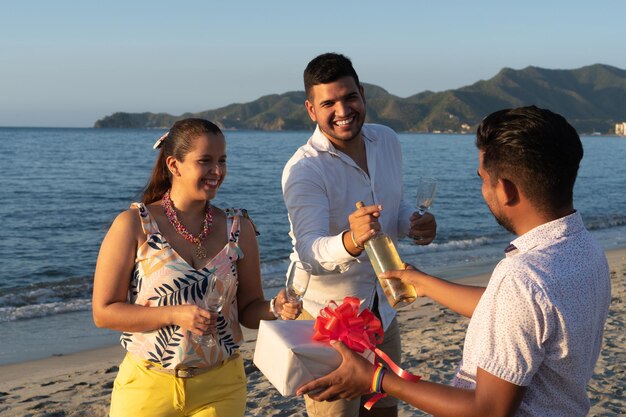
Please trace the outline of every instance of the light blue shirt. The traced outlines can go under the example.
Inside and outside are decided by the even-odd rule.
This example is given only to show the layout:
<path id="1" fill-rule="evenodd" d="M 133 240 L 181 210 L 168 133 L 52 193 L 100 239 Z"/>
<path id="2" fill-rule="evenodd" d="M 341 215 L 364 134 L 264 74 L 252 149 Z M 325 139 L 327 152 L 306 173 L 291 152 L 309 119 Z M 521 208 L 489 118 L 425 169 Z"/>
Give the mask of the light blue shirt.
<path id="1" fill-rule="evenodd" d="M 462 362 L 453 384 L 465 388 L 474 387 L 478 367 L 499 378 L 520 386 L 528 387 L 516 416 L 528 416 L 586 416 L 590 406 L 586 390 L 602 345 L 602 336 L 610 302 L 610 275 L 604 251 L 585 228 L 578 212 L 539 226 L 514 240 L 511 249 L 497 266 L 472 316 L 466 335 Z"/>
<path id="2" fill-rule="evenodd" d="M 362 201 L 367 205 L 378 204 L 383 206 L 379 220 L 383 231 L 395 241 L 408 233 L 410 226 L 410 216 L 416 210 L 403 200 L 402 155 L 399 141 L 394 131 L 384 126 L 367 124 L 361 129 L 366 149 L 369 176 L 348 156 L 335 148 L 318 127 L 305 145 L 299 148 L 285 166 L 282 179 L 283 194 L 291 225 L 290 235 L 294 249 L 290 259 L 306 261 L 313 266 L 313 274 L 304 298 L 304 308 L 314 316 L 331 300 L 340 303 L 346 295 L 360 298 L 362 308 L 372 308 L 375 291 L 378 293 L 380 314 L 385 330 L 395 315 L 395 311 L 389 304 L 364 251 L 357 259 L 350 255 L 343 246 L 342 235 L 349 227 L 348 217 L 355 209 L 355 202 Z"/>

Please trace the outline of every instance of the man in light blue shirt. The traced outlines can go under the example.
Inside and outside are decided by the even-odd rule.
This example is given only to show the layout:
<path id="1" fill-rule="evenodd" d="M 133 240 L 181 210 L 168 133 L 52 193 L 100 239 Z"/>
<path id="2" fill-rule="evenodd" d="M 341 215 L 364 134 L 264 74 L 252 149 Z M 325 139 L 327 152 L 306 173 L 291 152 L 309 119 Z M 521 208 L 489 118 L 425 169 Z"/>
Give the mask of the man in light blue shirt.
<path id="1" fill-rule="evenodd" d="M 294 247 L 291 259 L 304 261 L 313 265 L 313 273 L 304 300 L 304 312 L 301 318 L 315 317 L 328 301 L 341 302 L 345 296 L 355 296 L 361 300 L 361 307 L 370 309 L 381 318 L 385 332 L 385 340 L 380 348 L 400 364 L 400 339 L 394 310 L 389 304 L 367 257 L 363 252 L 364 243 L 380 229 L 394 240 L 407 235 L 421 237 L 416 243 L 426 245 L 435 238 L 436 222 L 431 214 L 418 215 L 412 206 L 403 201 L 402 170 L 402 155 L 397 135 L 390 128 L 380 125 L 365 124 L 365 102 L 364 91 L 349 59 L 342 55 L 329 53 L 318 56 L 310 62 L 304 73 L 305 88 L 307 95 L 306 108 L 312 120 L 317 123 L 316 130 L 306 144 L 297 150 L 284 168 L 282 182 L 285 203 L 288 211 L 291 228 L 290 234 Z M 310 416 L 359 416 L 360 402 L 325 403 L 315 402 L 307 398 L 307 411 Z M 377 403 L 368 415 L 394 416 L 398 413 L 395 398 Z M 365 207 L 355 211 L 356 201 L 365 201 Z"/>

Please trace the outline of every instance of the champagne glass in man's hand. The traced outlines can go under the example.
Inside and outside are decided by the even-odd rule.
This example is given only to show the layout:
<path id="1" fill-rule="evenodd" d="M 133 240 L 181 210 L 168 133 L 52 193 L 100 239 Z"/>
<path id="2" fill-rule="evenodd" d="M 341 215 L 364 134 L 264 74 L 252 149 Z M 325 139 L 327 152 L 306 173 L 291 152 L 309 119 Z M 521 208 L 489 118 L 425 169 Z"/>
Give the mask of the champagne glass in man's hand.
<path id="1" fill-rule="evenodd" d="M 434 199 L 437 186 L 437 181 L 432 178 L 419 178 L 418 181 L 416 193 L 416 202 L 417 212 L 421 217 L 427 212 L 432 204 Z M 415 235 L 410 236 L 415 240 L 421 240 L 423 237 L 413 234 Z"/>
<path id="2" fill-rule="evenodd" d="M 417 209 L 419 214 L 422 215 L 429 209 L 433 202 L 435 195 L 437 183 L 436 179 L 430 178 L 420 178 L 418 181 L 416 196 Z"/>

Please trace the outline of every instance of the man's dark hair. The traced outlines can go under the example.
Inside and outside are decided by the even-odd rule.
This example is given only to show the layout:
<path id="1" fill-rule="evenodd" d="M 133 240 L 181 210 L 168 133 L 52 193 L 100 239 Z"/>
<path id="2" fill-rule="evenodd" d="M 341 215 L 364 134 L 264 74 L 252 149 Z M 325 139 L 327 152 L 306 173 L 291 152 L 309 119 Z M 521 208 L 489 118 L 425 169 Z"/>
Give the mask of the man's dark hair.
<path id="1" fill-rule="evenodd" d="M 304 85 L 307 98 L 311 98 L 310 94 L 311 90 L 314 85 L 331 83 L 341 78 L 348 76 L 353 78 L 357 86 L 360 86 L 359 78 L 351 63 L 350 59 L 341 54 L 333 53 L 325 53 L 312 59 L 304 70 Z"/>
<path id="2" fill-rule="evenodd" d="M 495 182 L 499 179 L 509 179 L 520 187 L 529 200 L 544 212 L 550 213 L 573 204 L 573 189 L 580 162 L 583 156 L 583 148 L 578 133 L 562 116 L 551 111 L 533 106 L 500 110 L 489 115 L 480 124 L 477 130 L 476 147 L 483 152 L 483 167 Z"/>

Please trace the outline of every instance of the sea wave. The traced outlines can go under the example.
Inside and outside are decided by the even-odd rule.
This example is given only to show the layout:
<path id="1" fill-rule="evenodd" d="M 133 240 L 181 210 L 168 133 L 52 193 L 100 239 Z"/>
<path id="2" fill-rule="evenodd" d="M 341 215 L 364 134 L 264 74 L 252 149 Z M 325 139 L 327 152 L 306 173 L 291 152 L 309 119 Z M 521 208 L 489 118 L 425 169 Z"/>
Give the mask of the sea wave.
<path id="1" fill-rule="evenodd" d="M 270 288 L 274 288 L 281 287 L 285 282 L 285 275 L 288 268 L 290 261 L 286 257 L 285 259 L 269 261 L 261 263 L 261 274 L 263 281 L 264 287 Z"/>
<path id="2" fill-rule="evenodd" d="M 78 311 L 87 311 L 91 309 L 91 295 L 93 288 L 93 278 L 89 276 L 74 276 L 63 279 L 26 284 L 14 284 L 9 287 L 0 287 L 0 322 L 21 320 Z M 470 270 L 476 266 L 494 264 L 502 257 L 502 252 L 513 236 L 502 232 L 488 236 L 474 237 L 460 237 L 449 240 L 436 241 L 426 246 L 415 245 L 410 240 L 400 240 L 397 244 L 401 259 L 433 274 L 446 268 L 455 267 Z M 626 243 L 626 216 L 598 216 L 585 219 L 586 225 L 605 247 L 623 247 Z M 290 261 L 286 256 L 284 259 L 265 261 L 261 263 L 261 274 L 266 297 L 275 294 L 284 284 L 286 271 Z"/>
<path id="3" fill-rule="evenodd" d="M 490 237 L 479 237 L 475 238 L 471 238 L 439 242 L 435 241 L 427 246 L 423 246 L 417 245 L 407 240 L 401 240 L 398 244 L 398 250 L 400 254 L 429 253 L 472 248 L 500 243 L 504 241 L 504 238 Z"/>
<path id="4" fill-rule="evenodd" d="M 603 215 L 585 216 L 584 218 L 585 226 L 590 230 L 600 230 L 623 226 L 626 225 L 626 215 L 620 215 L 616 214 L 614 215 Z"/>
<path id="5" fill-rule="evenodd" d="M 90 298 L 91 296 L 93 285 L 91 277 L 82 276 L 80 277 L 68 277 L 64 279 L 52 281 L 45 281 L 25 284 L 0 287 L 0 307 L 19 307 L 29 305 L 54 303 L 59 302 L 64 302 L 68 300 Z"/>
<path id="6" fill-rule="evenodd" d="M 93 277 L 71 277 L 55 281 L 49 281 L 0 287 L 0 322 L 12 321 L 35 318 L 70 312 L 91 310 L 91 296 L 93 289 Z M 265 262 L 261 264 L 261 271 L 264 289 L 275 289 L 284 285 L 285 273 L 289 264 L 289 259 Z"/>
<path id="7" fill-rule="evenodd" d="M 30 319 L 53 315 L 71 312 L 91 310 L 91 299 L 75 299 L 61 302 L 55 302 L 39 304 L 33 304 L 16 307 L 0 307 L 0 322 L 14 321 L 19 320 Z"/>

